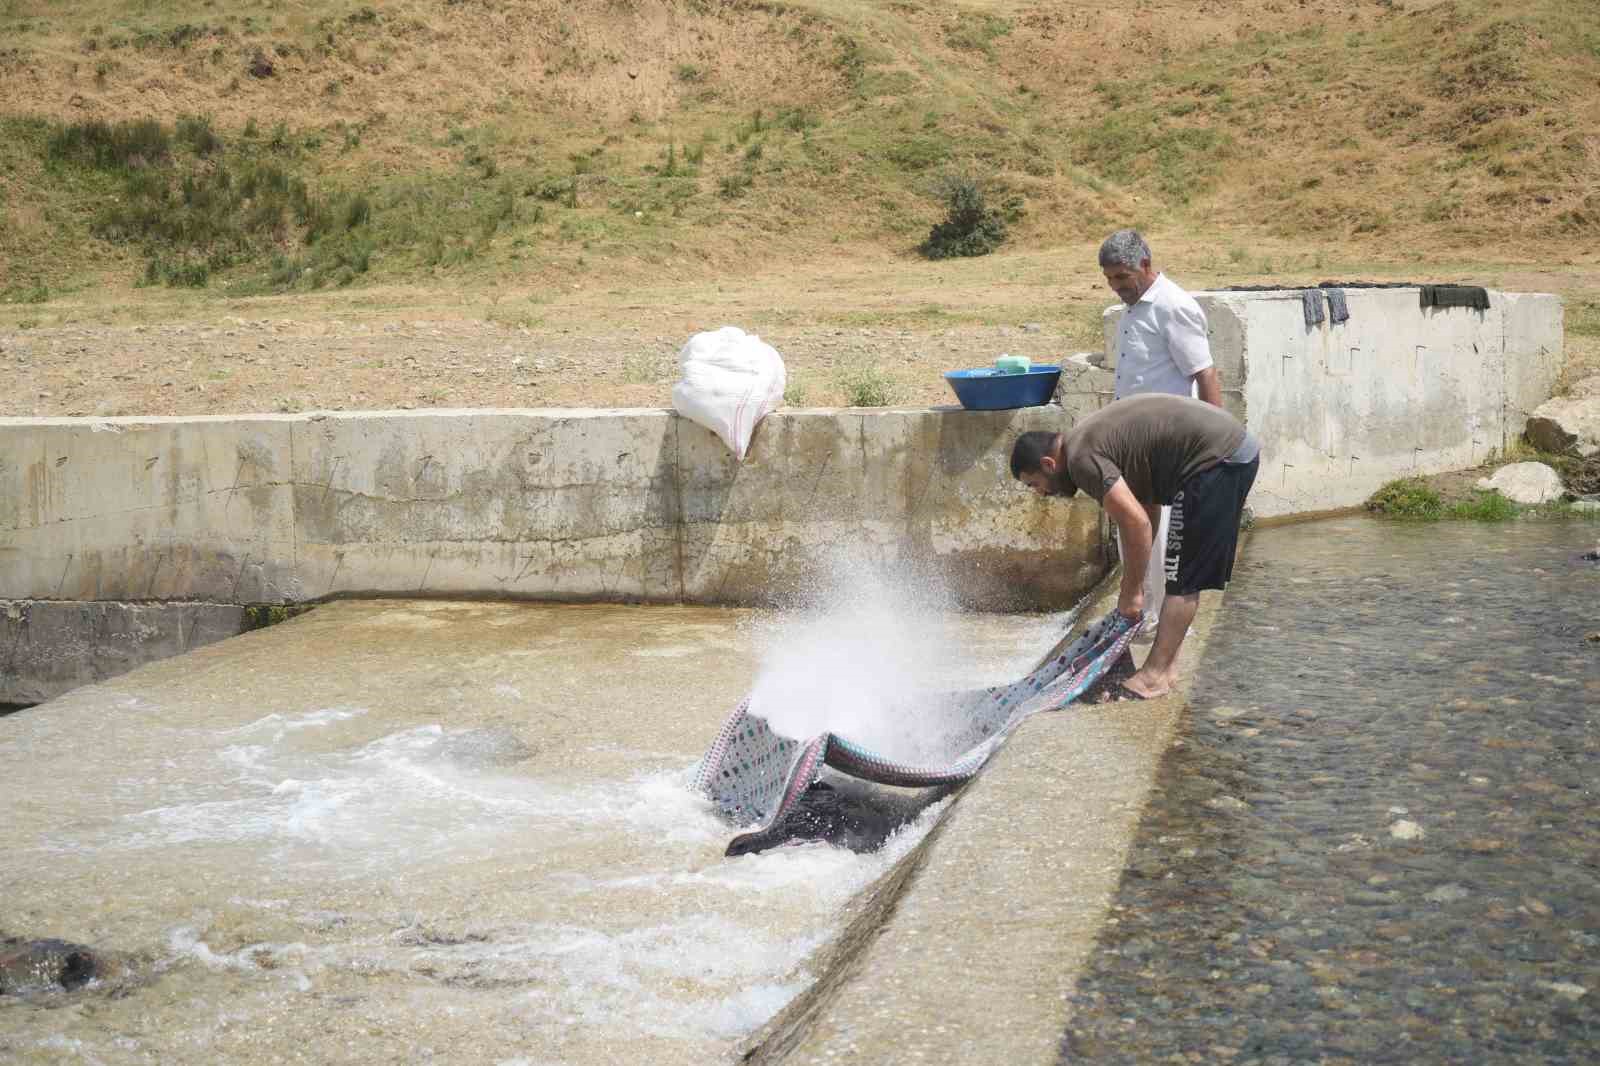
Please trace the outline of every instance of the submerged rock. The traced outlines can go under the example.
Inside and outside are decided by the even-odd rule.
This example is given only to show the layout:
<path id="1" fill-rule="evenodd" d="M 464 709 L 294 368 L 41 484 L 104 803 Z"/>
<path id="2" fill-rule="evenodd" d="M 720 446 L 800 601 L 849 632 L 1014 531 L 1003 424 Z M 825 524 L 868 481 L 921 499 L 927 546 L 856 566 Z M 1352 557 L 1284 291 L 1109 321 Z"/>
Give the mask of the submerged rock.
<path id="1" fill-rule="evenodd" d="M 425 758 L 453 763 L 472 769 L 484 769 L 510 766 L 528 760 L 537 754 L 536 750 L 510 729 L 492 726 L 442 735 L 425 753 Z"/>
<path id="2" fill-rule="evenodd" d="M 96 977 L 100 969 L 100 963 L 95 953 L 86 946 L 56 939 L 42 939 L 27 941 L 8 938 L 0 941 L 0 995 L 13 995 L 28 991 L 41 991 L 54 987 L 72 989 L 80 987 Z"/>

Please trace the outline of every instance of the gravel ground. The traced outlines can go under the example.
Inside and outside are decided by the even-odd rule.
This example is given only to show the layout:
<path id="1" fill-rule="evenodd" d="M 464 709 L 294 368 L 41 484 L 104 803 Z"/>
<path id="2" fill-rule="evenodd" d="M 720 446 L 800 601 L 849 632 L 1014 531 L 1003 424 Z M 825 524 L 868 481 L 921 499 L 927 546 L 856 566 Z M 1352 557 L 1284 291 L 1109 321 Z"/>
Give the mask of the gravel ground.
<path id="1" fill-rule="evenodd" d="M 680 348 L 689 335 L 637 326 L 612 331 L 531 329 L 475 320 L 251 320 L 236 317 L 201 323 L 121 326 L 77 326 L 0 330 L 0 414 L 15 416 L 181 415 L 315 410 L 492 407 L 669 407 Z M 759 333 L 786 359 L 790 406 L 834 406 L 849 401 L 848 379 L 865 371 L 878 375 L 895 404 L 923 406 L 955 402 L 941 375 L 945 370 L 988 364 L 1000 353 L 1028 355 L 1036 362 L 1053 362 L 1072 352 L 1064 336 L 1034 324 L 921 331 L 875 328 L 785 327 Z"/>

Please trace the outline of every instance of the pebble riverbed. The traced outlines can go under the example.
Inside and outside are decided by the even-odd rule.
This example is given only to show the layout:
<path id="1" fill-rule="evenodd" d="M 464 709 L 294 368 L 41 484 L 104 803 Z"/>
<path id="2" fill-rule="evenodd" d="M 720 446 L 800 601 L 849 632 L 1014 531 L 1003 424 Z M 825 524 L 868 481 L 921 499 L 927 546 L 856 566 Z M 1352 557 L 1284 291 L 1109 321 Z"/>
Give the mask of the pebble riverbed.
<path id="1" fill-rule="evenodd" d="M 1595 521 L 1410 525 L 1354 518 L 1256 532 L 1245 546 L 1176 743 L 1165 759 L 1092 962 L 1079 983 L 1061 1050 L 1062 1062 L 1295 1064 L 1446 1063 L 1591 1063 L 1600 1061 L 1600 734 L 1600 565 L 1581 559 L 1600 533 Z"/>

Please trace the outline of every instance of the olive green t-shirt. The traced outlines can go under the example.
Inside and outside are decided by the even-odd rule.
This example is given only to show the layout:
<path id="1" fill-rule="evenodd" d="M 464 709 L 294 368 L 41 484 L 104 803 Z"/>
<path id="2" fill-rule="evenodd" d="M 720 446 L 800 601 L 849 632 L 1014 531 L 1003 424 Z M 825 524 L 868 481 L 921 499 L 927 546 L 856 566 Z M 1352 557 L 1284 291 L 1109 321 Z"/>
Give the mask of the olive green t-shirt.
<path id="1" fill-rule="evenodd" d="M 1124 479 L 1138 501 L 1147 505 L 1168 505 L 1186 480 L 1231 455 L 1245 441 L 1246 427 L 1228 412 L 1197 399 L 1165 394 L 1142 394 L 1118 400 L 1083 419 L 1065 434 L 1066 471 L 1072 483 L 1099 502 L 1119 478 Z"/>

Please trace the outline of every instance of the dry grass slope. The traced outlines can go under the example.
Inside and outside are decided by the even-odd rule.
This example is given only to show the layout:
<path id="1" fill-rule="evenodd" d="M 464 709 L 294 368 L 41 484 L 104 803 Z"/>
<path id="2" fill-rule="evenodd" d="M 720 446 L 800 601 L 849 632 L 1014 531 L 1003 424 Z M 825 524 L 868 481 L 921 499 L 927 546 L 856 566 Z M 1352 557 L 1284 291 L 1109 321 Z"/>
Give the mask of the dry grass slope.
<path id="1" fill-rule="evenodd" d="M 938 179 L 962 172 L 1027 205 L 1012 240 L 1028 248 L 1086 239 L 1115 223 L 1193 229 L 1449 255 L 1495 244 L 1532 250 L 1594 240 L 1600 224 L 1600 9 L 1548 0 L 1473 3 L 1342 0 L 1313 8 L 1270 1 L 1155 0 L 1131 10 L 1091 4 L 709 0 L 406 0 L 394 4 L 113 2 L 61 5 L 0 0 L 0 205 L 0 291 L 12 300 L 138 280 L 152 244 L 108 237 L 102 215 L 124 191 L 119 180 L 48 160 L 49 134 L 61 124 L 204 115 L 228 149 L 214 158 L 176 158 L 172 177 L 270 160 L 331 206 L 363 194 L 371 206 L 351 249 L 321 258 L 306 247 L 306 219 L 291 219 L 235 262 L 214 257 L 208 282 L 222 291 L 269 291 L 383 280 L 512 276 L 535 282 L 596 270 L 646 277 L 663 269 L 707 277 L 788 256 L 807 260 L 841 246 L 908 255 L 939 215 Z M 205 259 L 208 247 L 168 252 Z"/>

